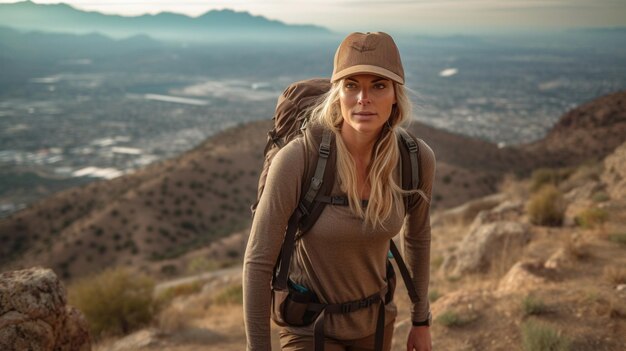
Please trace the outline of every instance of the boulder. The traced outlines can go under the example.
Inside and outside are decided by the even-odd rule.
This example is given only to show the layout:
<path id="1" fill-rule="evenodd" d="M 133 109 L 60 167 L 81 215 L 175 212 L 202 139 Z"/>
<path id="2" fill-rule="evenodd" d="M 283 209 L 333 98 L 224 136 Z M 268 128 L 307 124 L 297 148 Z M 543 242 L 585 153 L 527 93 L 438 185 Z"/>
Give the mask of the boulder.
<path id="1" fill-rule="evenodd" d="M 489 223 L 500 221 L 516 221 L 520 220 L 524 212 L 524 205 L 522 201 L 518 200 L 508 200 L 502 202 L 493 208 L 489 210 L 479 212 L 470 227 L 470 231 L 471 231 L 482 225 Z"/>
<path id="2" fill-rule="evenodd" d="M 482 224 L 473 224 L 469 232 L 460 243 L 455 251 L 449 256 L 445 258 L 442 267 L 445 271 L 454 275 L 458 275 L 466 273 L 478 273 L 488 271 L 497 260 L 506 258 L 509 259 L 512 254 L 521 250 L 530 240 L 530 227 L 528 224 L 509 221 L 497 221 L 497 222 Z"/>
<path id="3" fill-rule="evenodd" d="M 0 273 L 0 350 L 51 350 L 60 351 L 91 350 L 91 342 L 86 320 L 80 312 L 74 308 L 66 305 L 66 293 L 65 289 L 52 270 L 38 267 L 23 270 Z"/>
<path id="4" fill-rule="evenodd" d="M 516 263 L 499 282 L 496 292 L 497 295 L 504 295 L 512 293 L 526 292 L 528 291 L 535 290 L 539 287 L 546 285 L 548 282 L 557 280 L 557 273 L 553 270 L 545 267 L 543 262 L 535 260 L 529 260 L 525 261 L 521 261 Z"/>

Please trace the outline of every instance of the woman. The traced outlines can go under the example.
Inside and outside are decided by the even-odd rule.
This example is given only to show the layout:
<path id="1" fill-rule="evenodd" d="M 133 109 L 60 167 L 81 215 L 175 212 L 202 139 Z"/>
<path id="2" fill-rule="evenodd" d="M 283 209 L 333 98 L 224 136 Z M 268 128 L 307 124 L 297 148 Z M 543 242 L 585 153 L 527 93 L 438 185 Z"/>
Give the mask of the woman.
<path id="1" fill-rule="evenodd" d="M 411 105 L 404 89 L 404 74 L 398 49 L 390 36 L 382 32 L 372 33 L 351 33 L 342 41 L 335 55 L 332 87 L 323 100 L 311 113 L 311 123 L 320 125 L 334 132 L 337 152 L 337 174 L 332 194 L 346 194 L 349 200 L 349 206 L 327 206 L 308 233 L 296 242 L 289 277 L 297 285 L 313 291 L 322 302 L 331 303 L 357 300 L 381 290 L 385 285 L 387 253 L 390 239 L 404 228 L 404 258 L 411 273 L 420 301 L 413 305 L 411 313 L 413 325 L 408 337 L 407 351 L 431 351 L 429 306 L 427 296 L 429 276 L 430 233 L 429 208 L 435 165 L 434 153 L 420 140 L 420 189 L 414 189 L 422 198 L 407 214 L 402 200 L 405 193 L 400 186 L 399 167 L 400 152 L 397 141 L 397 131 L 411 117 Z M 300 200 L 308 150 L 306 138 L 298 138 L 286 145 L 273 160 L 253 223 L 244 261 L 244 309 L 248 350 L 270 350 L 270 283 L 274 266 L 280 250 L 287 222 Z M 327 315 L 324 332 L 325 350 L 373 350 L 378 308 L 374 305 L 348 313 Z M 280 329 L 280 340 L 283 350 L 313 350 L 314 340 L 312 326 L 302 327 L 285 327 Z M 394 322 L 397 312 L 392 302 L 385 306 L 385 325 L 384 350 L 390 350 Z"/>

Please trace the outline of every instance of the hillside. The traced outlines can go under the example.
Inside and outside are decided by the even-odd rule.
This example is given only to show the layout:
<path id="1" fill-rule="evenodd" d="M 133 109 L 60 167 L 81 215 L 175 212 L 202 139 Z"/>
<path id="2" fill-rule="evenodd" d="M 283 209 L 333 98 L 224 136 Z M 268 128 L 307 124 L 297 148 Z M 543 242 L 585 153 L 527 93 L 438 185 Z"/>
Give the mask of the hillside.
<path id="1" fill-rule="evenodd" d="M 609 153 L 624 141 L 626 134 L 626 90 L 607 95 L 586 103 L 568 112 L 560 118 L 544 138 L 536 142 L 523 146 L 522 150 L 536 157 L 539 165 L 550 164 L 563 166 L 574 165 L 588 159 L 598 159 Z"/>
<path id="2" fill-rule="evenodd" d="M 262 152 L 271 120 L 244 125 L 225 131 L 179 157 L 152 165 L 135 173 L 108 181 L 100 181 L 58 193 L 0 221 L 0 266 L 4 270 L 41 264 L 53 268 L 63 279 L 68 280 L 114 265 L 126 265 L 163 277 L 180 275 L 186 272 L 184 265 L 176 259 L 238 231 L 245 231 L 250 221 L 249 206 L 256 197 L 256 185 L 262 162 Z M 625 115 L 622 108 L 626 93 L 620 93 L 609 99 L 599 98 L 601 102 L 588 104 L 565 115 L 559 123 L 558 134 L 552 133 L 544 140 L 528 146 L 499 148 L 492 144 L 432 128 L 417 122 L 410 128 L 434 149 L 437 159 L 437 168 L 433 199 L 433 211 L 460 205 L 470 200 L 496 192 L 500 181 L 508 174 L 528 175 L 533 168 L 562 165 L 565 159 L 569 165 L 585 162 L 592 156 L 599 159 L 616 147 L 618 139 L 624 140 Z M 575 123 L 565 123 L 574 114 L 584 119 L 605 110 L 610 117 L 606 123 L 588 124 L 583 128 L 591 135 L 584 140 L 590 152 L 580 153 L 575 149 L 561 148 L 559 152 L 546 151 L 559 140 L 565 144 L 573 142 L 568 136 L 577 137 L 581 128 Z M 227 255 L 233 260 L 241 253 L 241 245 Z"/>

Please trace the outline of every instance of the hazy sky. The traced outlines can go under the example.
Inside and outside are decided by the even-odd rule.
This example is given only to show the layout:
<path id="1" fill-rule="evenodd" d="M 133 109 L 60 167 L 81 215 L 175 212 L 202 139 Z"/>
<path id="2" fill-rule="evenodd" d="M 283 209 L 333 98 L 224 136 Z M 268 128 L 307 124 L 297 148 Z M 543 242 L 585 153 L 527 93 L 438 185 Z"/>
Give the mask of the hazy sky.
<path id="1" fill-rule="evenodd" d="M 364 30 L 389 30 L 404 32 L 453 32 L 458 33 L 490 30 L 545 29 L 561 29 L 577 27 L 589 27 L 626 26 L 626 0 L 440 0 L 247 0 L 216 1 L 206 0 L 69 0 L 65 2 L 77 8 L 115 14 L 129 15 L 152 14 L 165 11 L 180 13 L 192 16 L 197 16 L 209 10 L 226 8 L 249 12 L 288 23 L 317 24 L 339 31 Z M 58 0 L 36 0 L 35 3 L 58 3 Z M 14 0 L 0 0 L 0 2 L 17 2 Z"/>

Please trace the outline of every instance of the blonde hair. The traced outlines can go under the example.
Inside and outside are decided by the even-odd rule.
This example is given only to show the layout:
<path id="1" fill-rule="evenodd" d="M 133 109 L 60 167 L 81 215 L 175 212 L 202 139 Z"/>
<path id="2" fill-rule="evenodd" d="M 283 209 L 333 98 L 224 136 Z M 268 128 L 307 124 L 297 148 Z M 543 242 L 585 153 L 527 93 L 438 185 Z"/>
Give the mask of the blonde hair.
<path id="1" fill-rule="evenodd" d="M 398 210 L 402 203 L 402 197 L 415 192 L 419 193 L 427 202 L 428 200 L 424 192 L 418 189 L 404 191 L 394 178 L 394 171 L 400 159 L 400 151 L 398 145 L 398 129 L 408 125 L 411 119 L 412 104 L 403 86 L 394 82 L 393 83 L 397 103 L 393 106 L 388 122 L 381 133 L 373 148 L 372 159 L 368 168 L 367 180 L 371 186 L 369 200 L 367 207 L 363 208 L 357 183 L 356 164 L 341 137 L 341 129 L 343 122 L 339 99 L 339 94 L 343 84 L 343 80 L 334 83 L 330 90 L 323 98 L 310 112 L 310 122 L 318 123 L 334 132 L 337 148 L 337 173 L 342 190 L 347 194 L 351 211 L 357 216 L 364 219 L 364 224 L 369 224 L 373 227 L 380 226 L 384 227 L 383 222 L 388 219 L 393 212 Z"/>

